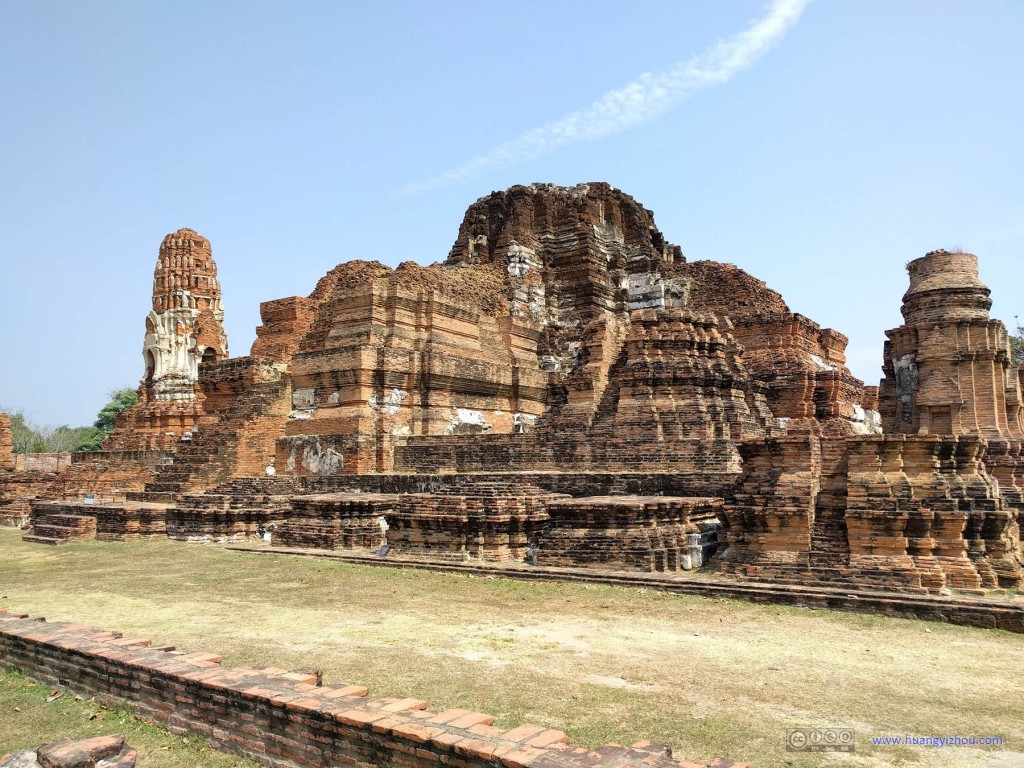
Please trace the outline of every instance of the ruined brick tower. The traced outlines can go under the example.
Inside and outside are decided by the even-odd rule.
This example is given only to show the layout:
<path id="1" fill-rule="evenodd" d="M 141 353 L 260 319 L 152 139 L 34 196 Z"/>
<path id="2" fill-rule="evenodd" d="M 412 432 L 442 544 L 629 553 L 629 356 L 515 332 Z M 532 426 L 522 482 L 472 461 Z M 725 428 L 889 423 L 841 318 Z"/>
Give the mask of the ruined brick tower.
<path id="1" fill-rule="evenodd" d="M 145 368 L 144 387 L 149 399 L 160 401 L 190 401 L 195 399 L 199 363 L 221 360 L 228 356 L 227 339 L 222 325 L 224 312 L 215 264 L 209 241 L 191 229 L 183 228 L 165 237 L 161 245 L 154 276 L 152 310 L 146 320 L 146 333 L 143 349 Z"/>
<path id="2" fill-rule="evenodd" d="M 1001 321 L 990 319 L 990 290 L 979 280 L 977 256 L 938 249 L 908 263 L 910 285 L 903 298 L 904 326 L 888 331 L 878 403 L 886 436 L 877 446 L 851 446 L 848 521 L 851 532 L 851 551 L 870 552 L 873 558 L 880 549 L 877 539 L 860 547 L 854 531 L 866 521 L 878 531 L 874 509 L 880 508 L 878 489 L 868 491 L 854 502 L 856 478 L 864 479 L 864 490 L 883 473 L 889 478 L 906 475 L 912 498 L 899 500 L 883 522 L 891 527 L 904 513 L 909 515 L 907 526 L 896 526 L 908 542 L 906 551 L 928 584 L 927 570 L 936 563 L 950 586 L 1018 587 L 1024 578 L 1024 560 L 1019 547 L 1019 514 L 1024 508 L 1024 467 L 1021 372 L 1012 362 L 1007 331 Z M 867 461 L 855 454 L 866 447 Z"/>
<path id="3" fill-rule="evenodd" d="M 226 360 L 228 355 L 227 339 L 223 326 L 224 309 L 210 242 L 192 229 L 183 228 L 163 238 L 154 273 L 152 307 L 145 320 L 146 331 L 143 344 L 144 374 L 139 391 L 139 405 L 119 416 L 117 428 L 104 444 L 104 450 L 154 450 L 174 446 L 195 427 L 203 413 L 203 402 L 206 396 L 199 382 L 199 364 Z"/>
<path id="4" fill-rule="evenodd" d="M 1012 365 L 1007 330 L 1001 321 L 989 319 L 990 291 L 979 279 L 976 255 L 937 250 L 907 264 L 911 283 L 903 298 L 904 325 L 887 333 L 884 367 L 885 378 L 880 387 L 880 409 L 885 433 L 964 435 L 980 435 L 992 440 L 1021 439 L 1024 435 L 1019 370 Z"/>

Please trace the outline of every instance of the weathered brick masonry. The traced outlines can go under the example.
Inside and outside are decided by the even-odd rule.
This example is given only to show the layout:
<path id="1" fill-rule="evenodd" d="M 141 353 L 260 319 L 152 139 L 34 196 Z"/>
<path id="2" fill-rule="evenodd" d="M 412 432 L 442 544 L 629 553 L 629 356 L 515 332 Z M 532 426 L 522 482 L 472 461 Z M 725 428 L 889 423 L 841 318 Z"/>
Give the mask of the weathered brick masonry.
<path id="1" fill-rule="evenodd" d="M 0 472 L 0 525 L 20 526 L 23 520 L 29 518 L 31 501 L 42 495 L 46 495 L 53 484 L 57 476 L 53 474 L 34 472 L 15 472 Z"/>
<path id="2" fill-rule="evenodd" d="M 0 768 L 98 768 L 136 768 L 137 751 L 125 743 L 123 734 L 111 734 L 113 735 L 74 740 L 69 739 L 42 745 L 35 749 L 26 750 L 0 758 Z"/>
<path id="3" fill-rule="evenodd" d="M 566 187 L 538 183 L 493 193 L 470 204 L 446 262 L 429 266 L 352 261 L 334 267 L 307 297 L 289 297 L 261 304 L 262 324 L 248 356 L 229 360 L 210 241 L 187 228 L 166 236 L 160 248 L 144 345 L 145 369 L 140 405 L 122 417 L 102 458 L 76 462 L 44 493 L 0 470 L 0 518 L 11 494 L 61 499 L 86 492 L 126 490 L 129 502 L 166 505 L 165 534 L 181 539 L 249 539 L 270 528 L 290 547 L 363 548 L 381 542 L 377 518 L 387 518 L 387 542 L 402 554 L 496 562 L 523 559 L 530 544 L 539 545 L 539 560 L 602 568 L 669 569 L 707 562 L 718 523 L 724 528 L 710 568 L 742 578 L 920 592 L 1019 588 L 1024 582 L 1020 527 L 1024 506 L 1024 399 L 1003 323 L 988 317 L 991 303 L 974 255 L 936 250 L 910 262 L 902 326 L 887 332 L 880 387 L 865 386 L 846 368 L 846 336 L 791 311 L 778 293 L 730 263 L 692 262 L 656 228 L 652 212 L 607 183 Z M 89 521 L 47 518 L 42 508 L 38 524 L 52 533 L 89 536 Z M 716 514 L 686 522 L 685 498 L 713 505 Z M 153 456 L 155 447 L 165 451 L 156 463 L 129 455 L 128 448 Z M 353 493 L 401 494 L 363 503 Z M 675 499 L 642 503 L 626 498 L 656 495 Z M 128 519 L 118 535 L 135 535 Z"/>
<path id="4" fill-rule="evenodd" d="M 72 463 L 72 454 L 64 452 L 39 453 L 16 454 L 14 467 L 16 471 L 43 472 L 54 473 L 62 471 Z"/>
<path id="5" fill-rule="evenodd" d="M 15 459 L 13 451 L 13 436 L 9 416 L 5 413 L 0 413 L 0 472 L 15 470 Z"/>
<path id="6" fill-rule="evenodd" d="M 18 669 L 29 676 L 88 695 L 111 707 L 125 703 L 139 714 L 166 725 L 175 734 L 200 733 L 216 748 L 245 754 L 272 768 L 340 765 L 407 768 L 442 766 L 457 768 L 599 768 L 699 768 L 703 765 L 675 760 L 667 748 L 644 741 L 628 747 L 609 744 L 593 751 L 571 746 L 564 732 L 527 723 L 506 731 L 493 726 L 492 716 L 461 709 L 430 712 L 425 701 L 409 698 L 368 699 L 368 688 L 346 684 L 315 685 L 316 676 L 277 668 L 227 668 L 220 665 L 220 657 L 210 653 L 182 653 L 168 647 L 154 647 L 150 640 L 78 625 L 34 619 L 0 611 L 0 664 Z M 716 768 L 750 768 L 745 764 L 719 758 L 707 765 Z"/>

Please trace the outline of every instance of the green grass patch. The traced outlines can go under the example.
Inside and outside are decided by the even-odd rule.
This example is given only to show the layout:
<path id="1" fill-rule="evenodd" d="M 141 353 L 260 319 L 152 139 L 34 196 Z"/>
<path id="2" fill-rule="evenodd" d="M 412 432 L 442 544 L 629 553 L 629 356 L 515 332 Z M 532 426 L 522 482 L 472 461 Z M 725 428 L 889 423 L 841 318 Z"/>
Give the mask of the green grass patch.
<path id="1" fill-rule="evenodd" d="M 136 717 L 125 707 L 114 710 L 107 709 L 92 700 L 85 700 L 66 690 L 35 682 L 14 671 L 0 671 L 0 756 L 68 738 L 79 739 L 119 732 L 124 734 L 128 743 L 139 751 L 139 765 L 149 768 L 255 768 L 259 764 L 250 760 L 212 750 L 202 737 L 175 737 L 165 729 Z"/>

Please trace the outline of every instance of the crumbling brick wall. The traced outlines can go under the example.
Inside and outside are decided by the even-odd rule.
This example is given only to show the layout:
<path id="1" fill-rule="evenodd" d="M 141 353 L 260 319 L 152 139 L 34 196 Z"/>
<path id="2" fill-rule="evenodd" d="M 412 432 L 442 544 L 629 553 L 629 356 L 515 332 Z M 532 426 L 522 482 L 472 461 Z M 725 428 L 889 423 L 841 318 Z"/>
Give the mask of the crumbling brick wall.
<path id="1" fill-rule="evenodd" d="M 71 465 L 72 461 L 72 454 L 64 452 L 65 453 L 32 453 L 15 455 L 15 470 L 25 472 L 33 472 L 56 473 Z"/>
<path id="2" fill-rule="evenodd" d="M 0 525 L 11 526 L 19 526 L 29 518 L 31 501 L 38 497 L 48 495 L 56 477 L 54 474 L 33 472 L 0 472 Z"/>
<path id="3" fill-rule="evenodd" d="M 0 472 L 13 470 L 15 466 L 13 447 L 13 435 L 11 429 L 10 420 L 8 414 L 4 413 L 0 413 Z"/>
<path id="4" fill-rule="evenodd" d="M 169 646 L 153 647 L 149 638 L 124 638 L 119 633 L 65 623 L 34 620 L 0 611 L 0 664 L 49 683 L 66 685 L 109 706 L 128 705 L 136 712 L 167 726 L 173 734 L 200 733 L 213 747 L 246 755 L 272 768 L 309 764 L 402 765 L 412 768 L 455 766 L 462 768 L 492 768 L 498 761 L 507 768 L 687 768 L 664 747 L 645 741 L 626 747 L 610 744 L 592 751 L 572 746 L 563 732 L 528 723 L 506 730 L 492 726 L 493 716 L 460 709 L 431 713 L 425 701 L 411 698 L 369 699 L 366 687 L 338 682 L 320 686 L 315 675 L 274 668 L 224 668 L 215 653 L 179 653 Z M 714 768 L 750 768 L 747 764 L 718 758 Z"/>
<path id="5" fill-rule="evenodd" d="M 393 272 L 378 264 L 350 263 L 336 271 L 333 290 L 324 298 L 311 330 L 292 361 L 292 410 L 276 454 L 278 467 L 300 475 L 384 471 L 393 468 L 393 449 L 411 435 L 512 432 L 517 418 L 533 418 L 543 411 L 548 376 L 537 369 L 536 340 L 529 323 L 500 313 L 500 306 L 481 295 L 479 304 L 468 303 L 463 288 L 475 274 L 481 287 L 504 291 L 504 284 L 495 268 L 481 267 L 443 272 L 405 264 Z"/>
<path id="6" fill-rule="evenodd" d="M 260 303 L 260 316 L 263 324 L 256 328 L 256 339 L 251 348 L 250 357 L 264 360 L 287 361 L 295 354 L 302 339 L 309 330 L 315 316 L 315 299 L 303 297 L 290 297 Z"/>

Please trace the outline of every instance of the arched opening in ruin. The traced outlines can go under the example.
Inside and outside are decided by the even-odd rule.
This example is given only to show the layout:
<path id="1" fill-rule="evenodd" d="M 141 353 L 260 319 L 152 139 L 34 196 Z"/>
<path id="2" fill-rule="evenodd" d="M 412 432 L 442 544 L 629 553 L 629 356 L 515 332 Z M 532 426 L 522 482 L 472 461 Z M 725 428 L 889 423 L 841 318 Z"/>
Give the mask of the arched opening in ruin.
<path id="1" fill-rule="evenodd" d="M 144 379 L 147 384 L 152 384 L 155 372 L 155 359 L 152 350 L 146 350 L 144 355 L 145 361 L 145 374 Z"/>
<path id="2" fill-rule="evenodd" d="M 211 363 L 216 362 L 217 358 L 216 350 L 212 347 L 208 347 L 202 352 L 201 362 L 205 364 L 206 363 Z"/>

